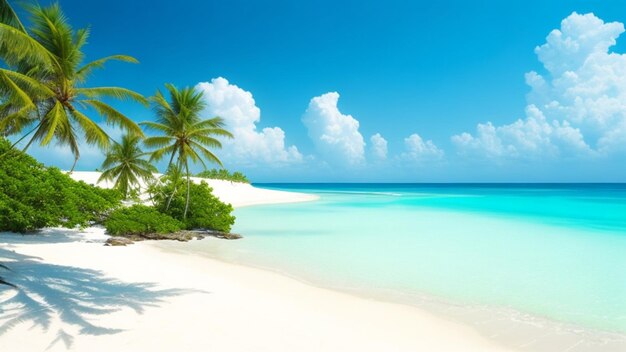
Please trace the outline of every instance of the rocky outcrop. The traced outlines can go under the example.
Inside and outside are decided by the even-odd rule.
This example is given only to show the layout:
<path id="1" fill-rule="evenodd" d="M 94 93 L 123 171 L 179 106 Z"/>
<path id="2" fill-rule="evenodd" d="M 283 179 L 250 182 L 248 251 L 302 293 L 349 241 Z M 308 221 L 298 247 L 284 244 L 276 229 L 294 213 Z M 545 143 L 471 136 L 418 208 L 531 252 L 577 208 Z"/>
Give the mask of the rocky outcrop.
<path id="1" fill-rule="evenodd" d="M 115 236 L 111 237 L 105 242 L 105 246 L 125 246 L 138 241 L 151 240 L 173 240 L 185 242 L 195 239 L 202 239 L 209 236 L 228 240 L 240 239 L 242 236 L 238 234 L 224 232 L 205 229 L 199 229 L 195 230 L 187 230 L 164 234 L 152 233 L 138 235 L 122 236 Z"/>
<path id="2" fill-rule="evenodd" d="M 128 238 L 117 236 L 116 237 L 112 237 L 108 238 L 104 245 L 107 246 L 125 246 L 134 243 L 134 241 Z"/>

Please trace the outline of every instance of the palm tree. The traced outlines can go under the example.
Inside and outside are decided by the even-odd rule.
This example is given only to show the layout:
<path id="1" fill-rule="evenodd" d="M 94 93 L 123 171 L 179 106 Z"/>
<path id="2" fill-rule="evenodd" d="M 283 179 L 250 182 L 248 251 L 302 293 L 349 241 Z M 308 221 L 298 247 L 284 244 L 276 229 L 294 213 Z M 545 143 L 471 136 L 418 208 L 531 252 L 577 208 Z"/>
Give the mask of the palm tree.
<path id="1" fill-rule="evenodd" d="M 156 168 L 149 161 L 144 159 L 145 153 L 140 149 L 141 137 L 135 135 L 127 134 L 122 137 L 121 143 L 114 144 L 107 153 L 106 157 L 101 167 L 104 170 L 98 181 L 106 180 L 111 181 L 115 180 L 114 187 L 121 191 L 125 198 L 128 198 L 129 191 L 134 186 L 139 184 L 139 179 L 146 181 L 153 177 L 153 172 L 157 172 Z"/>
<path id="2" fill-rule="evenodd" d="M 161 160 L 165 155 L 169 156 L 168 170 L 174 164 L 179 171 L 184 169 L 187 180 L 187 192 L 186 203 L 183 217 L 186 219 L 189 203 L 190 181 L 189 162 L 200 163 L 207 169 L 204 159 L 222 166 L 221 161 L 208 148 L 221 148 L 221 142 L 214 136 L 232 138 L 232 134 L 224 129 L 223 119 L 217 117 L 202 119 L 200 115 L 205 107 L 202 97 L 202 92 L 189 87 L 179 90 L 171 84 L 165 84 L 166 88 L 169 92 L 171 102 L 168 102 L 159 90 L 152 99 L 157 117 L 157 122 L 142 122 L 141 124 L 149 129 L 160 133 L 162 135 L 145 138 L 145 145 L 151 148 L 157 148 L 152 151 L 151 160 Z M 171 200 L 173 193 L 168 202 L 168 207 Z"/>
<path id="3" fill-rule="evenodd" d="M 88 110 L 93 110 L 109 124 L 116 125 L 141 136 L 142 132 L 137 124 L 101 99 L 108 98 L 137 101 L 147 105 L 148 101 L 141 95 L 128 89 L 116 87 L 85 87 L 85 81 L 94 70 L 102 67 L 107 61 L 114 60 L 137 63 L 137 59 L 124 55 L 115 55 L 102 58 L 83 65 L 83 48 L 89 36 L 89 29 L 73 29 L 57 3 L 44 8 L 38 5 L 27 6 L 32 25 L 27 31 L 6 0 L 0 0 L 0 57 L 6 65 L 0 68 L 0 133 L 5 136 L 22 133 L 25 129 L 30 128 L 14 145 L 33 133 L 24 151 L 36 140 L 44 147 L 54 140 L 59 144 L 69 146 L 75 158 L 72 170 L 80 156 L 78 131 L 82 132 L 85 142 L 107 149 L 110 142 L 109 136 L 94 120 L 86 115 Z"/>

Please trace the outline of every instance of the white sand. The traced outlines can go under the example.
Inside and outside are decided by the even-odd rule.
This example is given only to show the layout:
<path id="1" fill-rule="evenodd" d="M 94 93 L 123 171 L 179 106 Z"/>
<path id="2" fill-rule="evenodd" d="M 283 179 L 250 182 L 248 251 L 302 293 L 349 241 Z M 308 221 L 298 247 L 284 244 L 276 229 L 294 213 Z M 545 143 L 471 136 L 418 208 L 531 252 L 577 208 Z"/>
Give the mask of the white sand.
<path id="1" fill-rule="evenodd" d="M 222 262 L 199 256 L 160 250 L 155 243 L 145 242 L 126 247 L 104 247 L 101 242 L 106 238 L 102 229 L 90 228 L 87 234 L 69 230 L 47 229 L 43 235 L 26 237 L 0 233 L 0 260 L 9 261 L 12 272 L 3 271 L 4 276 L 22 287 L 21 291 L 0 288 L 0 351 L 214 351 L 269 351 L 276 352 L 329 351 L 505 351 L 466 326 L 449 321 L 413 307 L 370 300 L 311 286 L 272 272 Z M 239 206 L 263 202 L 304 201 L 305 195 L 263 190 L 248 186 L 210 181 L 220 198 Z M 73 177 L 89 177 L 88 173 L 75 173 Z M 7 330 L 5 323 L 15 324 Z"/>
<path id="2" fill-rule="evenodd" d="M 284 203 L 288 203 L 310 201 L 317 199 L 317 196 L 302 193 L 271 190 L 254 187 L 249 184 L 221 180 L 205 179 L 193 177 L 192 181 L 198 183 L 205 180 L 213 190 L 213 193 L 224 202 L 229 203 L 236 207 L 264 204 Z M 94 172 L 76 171 L 70 174 L 73 179 L 83 181 L 90 184 L 105 188 L 111 188 L 114 183 L 105 181 L 98 183 L 101 172 Z M 147 195 L 143 195 L 141 199 L 148 200 Z M 141 183 L 141 189 L 145 190 L 145 184 Z M 159 173 L 154 175 L 160 176 Z"/>

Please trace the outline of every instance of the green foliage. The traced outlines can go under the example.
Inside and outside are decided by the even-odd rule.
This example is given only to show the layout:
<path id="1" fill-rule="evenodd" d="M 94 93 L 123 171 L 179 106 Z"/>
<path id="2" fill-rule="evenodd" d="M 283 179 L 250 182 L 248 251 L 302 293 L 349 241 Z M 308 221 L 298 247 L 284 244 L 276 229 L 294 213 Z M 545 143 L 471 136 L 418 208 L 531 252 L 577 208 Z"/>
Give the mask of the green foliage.
<path id="1" fill-rule="evenodd" d="M 1 0 L 0 5 L 0 58 L 0 100 L 2 104 L 0 111 L 0 135 L 20 134 L 27 129 L 20 141 L 32 133 L 26 149 L 35 141 L 44 147 L 54 141 L 69 148 L 77 160 L 80 156 L 79 145 L 80 133 L 88 144 L 96 145 L 104 149 L 109 146 L 110 137 L 89 115 L 95 111 L 107 123 L 121 127 L 138 135 L 142 135 L 142 131 L 136 123 L 103 101 L 109 98 L 135 101 L 148 105 L 147 99 L 132 90 L 116 87 L 84 87 L 91 72 L 102 67 L 106 61 L 114 60 L 137 63 L 136 59 L 123 55 L 113 55 L 84 64 L 84 48 L 89 36 L 89 29 L 73 29 L 57 2 L 45 7 L 35 4 L 27 5 L 26 10 L 31 16 L 28 29 L 24 27 L 7 1 Z"/>
<path id="2" fill-rule="evenodd" d="M 0 178 L 0 231 L 26 232 L 36 230 L 44 227 L 57 226 L 72 228 L 79 226 L 83 227 L 95 222 L 101 222 L 109 211 L 120 205 L 121 195 L 117 191 L 98 188 L 82 182 L 75 181 L 56 168 L 46 168 L 31 157 L 22 152 L 10 149 L 10 143 L 5 139 L 0 139 L 0 146 Z"/>
<path id="3" fill-rule="evenodd" d="M 168 169 L 174 165 L 180 170 L 184 170 L 189 184 L 190 173 L 189 168 L 189 162 L 200 163 L 206 168 L 205 159 L 222 166 L 221 162 L 218 158 L 210 149 L 222 148 L 221 142 L 215 137 L 233 138 L 232 134 L 224 129 L 223 119 L 216 117 L 203 120 L 201 114 L 205 107 L 202 93 L 191 87 L 187 87 L 180 90 L 170 84 L 165 85 L 170 94 L 170 101 L 168 101 L 159 90 L 151 99 L 154 105 L 157 117 L 157 122 L 143 122 L 141 125 L 160 134 L 146 139 L 143 143 L 150 148 L 155 148 L 151 153 L 151 160 L 161 160 L 165 155 L 169 157 Z M 188 193 L 182 218 L 186 218 L 190 202 L 190 198 Z"/>
<path id="4" fill-rule="evenodd" d="M 246 183 L 250 183 L 249 179 L 242 173 L 237 171 L 232 173 L 225 169 L 212 169 L 206 170 L 201 172 L 196 175 L 198 177 L 212 179 L 226 180 L 236 182 Z"/>
<path id="5" fill-rule="evenodd" d="M 184 228 L 184 224 L 179 221 L 174 219 L 168 215 L 161 213 L 152 207 L 141 205 L 135 205 L 125 208 L 120 208 L 112 212 L 105 221 L 104 224 L 108 233 L 114 236 L 124 236 L 158 234 L 164 234 L 176 232 Z"/>
<path id="6" fill-rule="evenodd" d="M 176 219 L 183 221 L 187 229 L 205 228 L 225 232 L 229 232 L 236 219 L 232 214 L 233 208 L 230 204 L 225 204 L 212 194 L 212 190 L 205 181 L 200 184 L 190 183 L 189 206 L 187 217 L 184 216 L 186 204 L 187 187 L 187 183 L 180 178 L 173 180 L 168 176 L 164 176 L 160 185 L 154 184 L 148 188 L 148 192 L 150 193 L 156 209 L 161 212 L 169 215 Z"/>
<path id="7" fill-rule="evenodd" d="M 141 137 L 134 135 L 127 134 L 122 137 L 121 143 L 115 143 L 107 153 L 102 166 L 104 170 L 99 180 L 115 180 L 115 188 L 119 190 L 127 199 L 137 193 L 137 188 L 139 185 L 139 179 L 147 181 L 153 178 L 153 172 L 157 172 L 157 168 L 148 161 L 144 159 L 145 153 L 140 149 Z"/>

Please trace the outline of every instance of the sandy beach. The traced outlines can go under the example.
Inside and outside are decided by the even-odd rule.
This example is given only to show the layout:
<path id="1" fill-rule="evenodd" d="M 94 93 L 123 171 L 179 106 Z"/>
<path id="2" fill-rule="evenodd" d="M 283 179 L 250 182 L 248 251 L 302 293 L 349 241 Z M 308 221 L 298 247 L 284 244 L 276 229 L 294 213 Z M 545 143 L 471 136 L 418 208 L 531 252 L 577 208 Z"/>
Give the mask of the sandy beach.
<path id="1" fill-rule="evenodd" d="M 21 286 L 21 291 L 3 288 L 0 292 L 0 350 L 7 351 L 342 351 L 505 351 L 464 325 L 446 320 L 414 307 L 376 301 L 315 287 L 272 272 L 164 249 L 168 243 L 142 242 L 126 247 L 104 247 L 103 242 L 107 237 L 102 228 L 88 228 L 84 232 L 47 228 L 40 236 L 24 236 L 3 233 L 0 237 L 0 257 L 13 269 L 4 276 Z M 265 203 L 312 200 L 312 196 L 258 189 L 253 186 L 210 181 L 219 197 L 238 206 Z"/>
<path id="2" fill-rule="evenodd" d="M 626 1 L 387 1 L 383 2 L 319 1 L 266 2 L 206 1 L 74 1 L 0 0 L 0 352 L 78 351 L 151 352 L 626 352 L 626 46 Z"/>
<path id="3" fill-rule="evenodd" d="M 303 202 L 317 199 L 317 196 L 302 193 L 271 190 L 254 187 L 250 184 L 227 181 L 223 180 L 205 179 L 193 177 L 190 179 L 197 184 L 205 180 L 213 190 L 213 193 L 224 202 L 229 203 L 236 207 L 266 204 Z M 114 183 L 109 181 L 98 182 L 101 172 L 80 171 L 71 173 L 70 176 L 77 181 L 83 181 L 89 184 L 104 188 L 112 188 Z M 142 191 L 140 198 L 145 202 L 149 202 L 148 197 L 145 193 L 146 183 L 140 180 L 140 188 Z M 162 174 L 155 174 L 159 178 Z"/>

